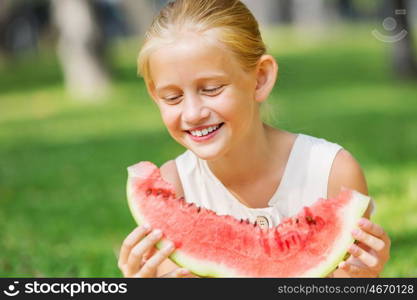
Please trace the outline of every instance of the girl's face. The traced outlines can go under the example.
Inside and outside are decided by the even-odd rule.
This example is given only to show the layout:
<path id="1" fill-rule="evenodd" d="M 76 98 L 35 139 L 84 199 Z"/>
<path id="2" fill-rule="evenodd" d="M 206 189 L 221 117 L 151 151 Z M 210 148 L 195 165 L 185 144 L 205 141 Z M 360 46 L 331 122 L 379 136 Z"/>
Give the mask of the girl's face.
<path id="1" fill-rule="evenodd" d="M 173 45 L 162 47 L 152 53 L 149 62 L 151 80 L 147 83 L 149 91 L 159 108 L 164 122 L 171 136 L 178 142 L 195 153 L 199 157 L 206 160 L 213 160 L 225 155 L 232 149 L 237 149 L 245 139 L 250 138 L 250 131 L 254 122 L 259 121 L 259 104 L 255 99 L 256 77 L 254 72 L 249 73 L 244 71 L 236 59 L 227 51 L 219 46 L 218 42 L 211 41 L 200 36 L 189 34 L 176 41 Z"/>

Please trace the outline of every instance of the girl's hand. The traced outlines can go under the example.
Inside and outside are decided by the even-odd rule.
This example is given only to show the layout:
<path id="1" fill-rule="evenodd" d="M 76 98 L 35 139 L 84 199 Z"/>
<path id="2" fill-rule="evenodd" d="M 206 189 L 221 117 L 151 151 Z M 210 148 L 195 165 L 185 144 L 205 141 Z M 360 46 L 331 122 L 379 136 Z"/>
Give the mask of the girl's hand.
<path id="1" fill-rule="evenodd" d="M 124 277 L 137 277 L 141 278 L 150 277 L 156 277 L 158 267 L 174 250 L 174 245 L 172 242 L 168 242 L 166 246 L 160 250 L 156 249 L 155 245 L 162 237 L 162 232 L 159 230 L 153 230 L 148 226 L 140 226 L 134 229 L 123 242 L 120 253 L 118 264 L 119 269 L 122 271 Z M 193 277 L 189 271 L 185 269 L 177 268 L 161 277 Z"/>
<path id="2" fill-rule="evenodd" d="M 391 243 L 390 239 L 381 226 L 378 225 L 365 218 L 359 219 L 359 229 L 354 230 L 352 233 L 353 237 L 359 242 L 356 244 L 352 244 L 348 251 L 351 255 L 347 260 L 339 264 L 339 269 L 345 272 L 349 277 L 378 277 L 382 271 L 390 256 L 390 247 Z"/>

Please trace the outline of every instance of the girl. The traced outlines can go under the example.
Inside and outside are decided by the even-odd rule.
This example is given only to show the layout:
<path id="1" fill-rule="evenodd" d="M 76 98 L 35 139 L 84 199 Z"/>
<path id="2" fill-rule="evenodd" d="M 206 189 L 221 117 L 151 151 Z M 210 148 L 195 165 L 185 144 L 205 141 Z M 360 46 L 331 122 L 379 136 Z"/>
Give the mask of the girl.
<path id="1" fill-rule="evenodd" d="M 295 214 L 304 206 L 321 197 L 335 197 L 343 185 L 367 195 L 367 187 L 362 170 L 354 158 L 339 145 L 307 135 L 291 133 L 265 124 L 260 118 L 260 106 L 266 101 L 276 81 L 278 68 L 273 56 L 267 54 L 255 18 L 243 3 L 237 0 L 178 0 L 167 4 L 155 19 L 146 35 L 146 41 L 139 54 L 138 65 L 140 73 L 144 78 L 149 93 L 159 108 L 163 121 L 172 137 L 189 150 L 173 160 L 166 162 L 161 168 L 162 177 L 173 184 L 178 195 L 221 214 L 227 214 L 257 222 L 263 226 L 275 226 L 285 217 Z M 173 245 L 158 251 L 154 246 L 164 234 L 156 228 L 140 226 L 131 232 L 122 244 L 119 260 L 119 267 L 125 277 L 193 277 L 187 270 L 179 268 L 167 258 L 174 250 Z M 360 229 L 351 233 L 359 243 L 351 245 L 349 258 L 340 264 L 330 277 L 378 277 L 389 257 L 390 241 L 383 229 L 369 220 L 372 205 L 358 224 Z"/>

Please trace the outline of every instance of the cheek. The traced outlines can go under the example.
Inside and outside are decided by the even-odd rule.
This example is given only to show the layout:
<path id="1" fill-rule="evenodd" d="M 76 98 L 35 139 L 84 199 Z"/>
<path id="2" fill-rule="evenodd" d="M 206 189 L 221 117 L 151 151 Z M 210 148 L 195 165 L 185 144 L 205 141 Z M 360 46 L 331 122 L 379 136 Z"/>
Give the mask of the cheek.
<path id="1" fill-rule="evenodd" d="M 180 123 L 179 120 L 180 120 L 178 111 L 173 107 L 160 107 L 160 111 L 162 120 L 165 125 L 170 132 L 172 132 L 180 127 Z"/>
<path id="2" fill-rule="evenodd" d="M 221 108 L 218 111 L 220 112 L 225 122 L 226 121 L 230 121 L 246 119 L 250 116 L 251 112 L 251 103 L 247 97 L 247 96 L 243 95 L 239 93 L 226 93 L 216 101 L 218 103 L 217 108 Z"/>

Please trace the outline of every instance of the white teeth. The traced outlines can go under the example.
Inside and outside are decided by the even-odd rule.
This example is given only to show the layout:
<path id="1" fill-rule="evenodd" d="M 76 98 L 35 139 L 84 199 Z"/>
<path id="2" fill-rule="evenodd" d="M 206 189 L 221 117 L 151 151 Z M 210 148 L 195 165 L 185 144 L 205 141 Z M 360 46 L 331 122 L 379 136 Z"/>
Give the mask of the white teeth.
<path id="1" fill-rule="evenodd" d="M 194 136 L 199 136 L 197 137 L 205 136 L 214 131 L 218 129 L 219 127 L 219 125 L 215 125 L 217 126 L 212 126 L 204 129 L 200 131 L 200 130 L 191 131 L 191 134 Z"/>

